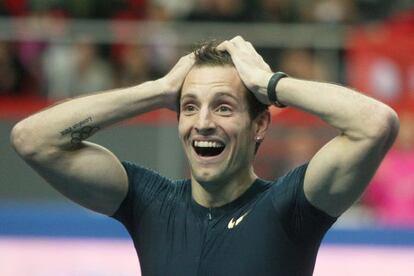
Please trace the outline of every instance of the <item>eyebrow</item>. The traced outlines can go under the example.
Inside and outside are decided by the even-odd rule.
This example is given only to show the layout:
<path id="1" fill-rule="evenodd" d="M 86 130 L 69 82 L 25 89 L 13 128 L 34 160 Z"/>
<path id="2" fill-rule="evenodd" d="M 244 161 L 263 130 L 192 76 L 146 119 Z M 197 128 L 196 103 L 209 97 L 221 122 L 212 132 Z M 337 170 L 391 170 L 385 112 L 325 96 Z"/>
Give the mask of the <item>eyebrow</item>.
<path id="1" fill-rule="evenodd" d="M 227 97 L 229 97 L 236 101 L 240 100 L 234 95 L 230 93 L 226 92 L 217 92 L 214 96 L 214 98 Z M 188 93 L 181 97 L 180 101 L 185 100 L 187 98 L 193 99 L 197 99 L 197 97 L 196 95 L 191 93 Z"/>
<path id="2" fill-rule="evenodd" d="M 215 94 L 215 98 L 222 97 L 229 97 L 238 102 L 239 100 L 236 96 L 230 93 L 226 92 L 219 92 Z"/>
<path id="3" fill-rule="evenodd" d="M 188 93 L 190 94 L 187 94 L 181 97 L 180 101 L 183 100 L 187 98 L 196 99 L 197 98 L 194 94 Z"/>

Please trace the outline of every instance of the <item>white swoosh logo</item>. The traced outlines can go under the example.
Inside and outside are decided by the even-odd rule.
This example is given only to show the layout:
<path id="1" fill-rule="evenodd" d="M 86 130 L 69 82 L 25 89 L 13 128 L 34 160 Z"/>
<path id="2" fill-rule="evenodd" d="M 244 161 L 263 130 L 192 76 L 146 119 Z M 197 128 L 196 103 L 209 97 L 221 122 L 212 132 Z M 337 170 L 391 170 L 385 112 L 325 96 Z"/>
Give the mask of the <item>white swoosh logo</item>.
<path id="1" fill-rule="evenodd" d="M 229 228 L 227 229 L 232 229 L 238 225 L 250 211 L 250 210 L 248 211 L 241 216 L 236 220 L 233 218 L 230 220 L 227 227 Z"/>

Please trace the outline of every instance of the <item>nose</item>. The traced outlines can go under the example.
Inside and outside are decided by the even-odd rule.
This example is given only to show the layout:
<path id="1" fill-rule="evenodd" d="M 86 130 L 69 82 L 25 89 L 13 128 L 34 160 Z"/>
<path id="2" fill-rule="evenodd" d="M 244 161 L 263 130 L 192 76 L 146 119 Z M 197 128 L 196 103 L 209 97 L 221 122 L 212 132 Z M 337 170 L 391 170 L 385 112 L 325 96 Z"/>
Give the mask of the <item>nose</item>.
<path id="1" fill-rule="evenodd" d="M 200 134 L 204 135 L 208 135 L 214 132 L 216 127 L 212 115 L 208 109 L 204 108 L 205 109 L 200 110 L 195 127 L 196 131 Z"/>

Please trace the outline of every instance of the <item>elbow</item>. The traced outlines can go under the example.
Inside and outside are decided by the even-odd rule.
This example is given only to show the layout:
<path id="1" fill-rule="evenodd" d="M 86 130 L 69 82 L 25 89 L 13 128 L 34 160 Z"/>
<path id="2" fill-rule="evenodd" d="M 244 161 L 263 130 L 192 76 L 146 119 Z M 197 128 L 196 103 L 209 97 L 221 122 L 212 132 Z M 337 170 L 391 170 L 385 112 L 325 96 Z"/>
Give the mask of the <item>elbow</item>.
<path id="1" fill-rule="evenodd" d="M 385 109 L 382 113 L 382 119 L 381 119 L 383 123 L 382 126 L 383 130 L 381 131 L 385 137 L 389 137 L 393 140 L 395 139 L 398 133 L 399 129 L 399 119 L 397 113 L 391 108 L 385 105 L 384 109 Z"/>
<path id="2" fill-rule="evenodd" d="M 381 142 L 387 149 L 392 145 L 398 134 L 399 128 L 399 119 L 397 113 L 391 108 L 389 106 L 383 105 L 378 111 L 374 117 L 373 128 L 370 136 L 374 139 Z"/>
<path id="3" fill-rule="evenodd" d="M 357 113 L 358 115 L 353 117 L 350 121 L 349 127 L 344 129 L 344 134 L 354 141 L 369 141 L 370 144 L 374 143 L 375 144 L 381 143 L 381 141 L 386 141 L 392 144 L 398 134 L 399 128 L 399 119 L 397 113 L 390 107 L 382 103 L 378 103 L 367 108 Z"/>
<path id="4" fill-rule="evenodd" d="M 30 161 L 34 161 L 40 158 L 46 151 L 46 145 L 41 141 L 45 141 L 38 135 L 36 135 L 36 131 L 33 127 L 26 119 L 17 123 L 12 129 L 10 135 L 10 143 L 19 156 L 26 160 Z"/>
<path id="5" fill-rule="evenodd" d="M 27 158 L 34 155 L 35 153 L 35 148 L 32 142 L 29 137 L 31 136 L 29 128 L 25 122 L 24 120 L 18 123 L 13 127 L 11 132 L 10 135 L 10 141 L 11 145 L 20 156 L 24 158 Z"/>

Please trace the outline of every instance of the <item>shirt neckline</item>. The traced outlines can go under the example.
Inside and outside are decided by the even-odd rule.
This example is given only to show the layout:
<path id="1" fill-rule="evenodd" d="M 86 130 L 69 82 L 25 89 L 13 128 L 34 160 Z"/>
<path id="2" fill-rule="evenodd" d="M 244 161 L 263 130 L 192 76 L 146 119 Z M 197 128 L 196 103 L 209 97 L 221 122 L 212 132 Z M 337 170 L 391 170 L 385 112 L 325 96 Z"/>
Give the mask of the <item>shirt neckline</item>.
<path id="1" fill-rule="evenodd" d="M 193 209 L 197 215 L 203 218 L 209 216 L 214 219 L 230 212 L 239 208 L 256 196 L 262 189 L 264 181 L 260 178 L 256 178 L 248 189 L 237 198 L 234 200 L 226 204 L 219 207 L 205 207 L 197 203 L 194 199 L 191 194 L 191 180 L 187 180 L 190 187 L 189 191 L 190 203 Z"/>

